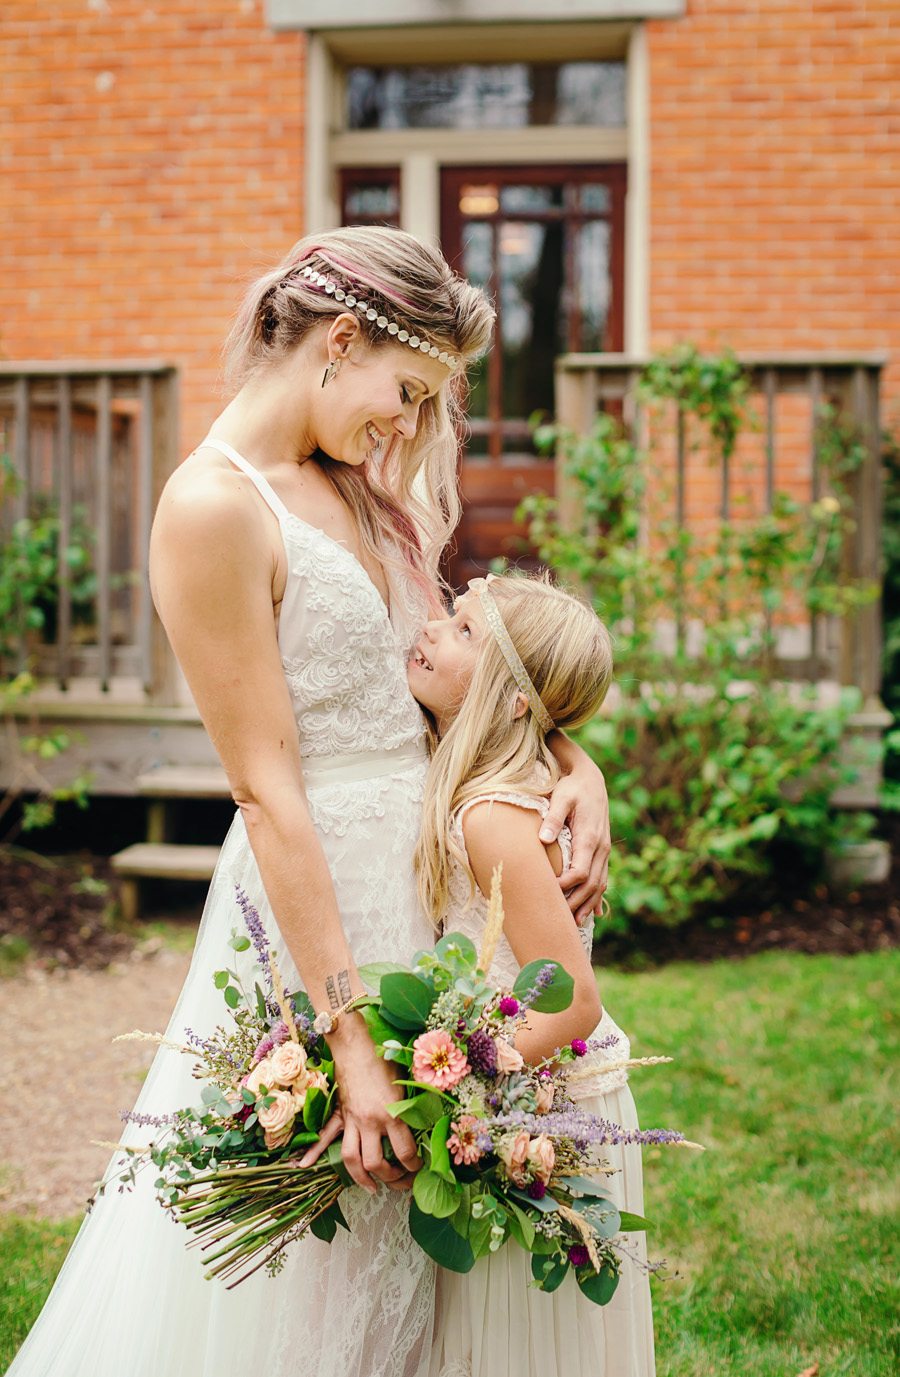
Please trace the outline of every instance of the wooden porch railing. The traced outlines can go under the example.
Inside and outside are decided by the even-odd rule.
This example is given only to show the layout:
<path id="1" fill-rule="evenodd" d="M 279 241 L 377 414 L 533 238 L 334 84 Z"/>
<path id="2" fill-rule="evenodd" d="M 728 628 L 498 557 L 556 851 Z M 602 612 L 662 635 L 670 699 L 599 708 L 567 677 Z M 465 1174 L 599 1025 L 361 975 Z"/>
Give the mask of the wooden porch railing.
<path id="1" fill-rule="evenodd" d="M 0 363 L 0 450 L 15 467 L 19 490 L 2 515 L 4 523 L 40 512 L 53 514 L 57 525 L 57 574 L 55 596 L 46 612 L 44 633 L 27 649 L 37 663 L 37 672 L 66 688 L 77 678 L 97 680 L 104 693 L 115 678 L 139 681 L 151 701 L 169 702 L 172 663 L 152 609 L 147 570 L 150 524 L 161 486 L 176 463 L 177 444 L 177 373 L 169 364 L 142 361 L 118 363 Z M 75 605 L 66 553 L 75 542 L 86 548 L 92 579 L 82 585 Z"/>
<path id="2" fill-rule="evenodd" d="M 848 579 L 880 583 L 882 509 L 879 400 L 880 376 L 888 356 L 879 352 L 851 354 L 807 353 L 738 354 L 749 373 L 757 413 L 762 417 L 760 487 L 767 510 L 771 510 L 775 493 L 786 484 L 781 462 L 783 456 L 795 467 L 790 479 L 796 489 L 798 452 L 803 462 L 809 498 L 815 500 L 823 495 L 823 477 L 817 439 L 822 406 L 828 404 L 851 425 L 865 446 L 865 459 L 849 479 L 855 507 L 855 530 L 846 543 L 845 572 Z M 809 618 L 804 654 L 794 655 L 785 670 L 793 676 L 813 680 L 830 679 L 860 687 L 864 702 L 877 712 L 880 702 L 882 634 L 880 604 L 876 599 L 829 626 L 822 617 Z M 581 433 L 589 430 L 596 412 L 614 404 L 634 434 L 641 434 L 642 419 L 635 389 L 646 359 L 618 354 L 569 354 L 556 361 L 556 421 Z M 677 520 L 684 524 L 690 497 L 688 452 L 681 415 L 674 419 L 674 496 Z M 724 521 L 734 517 L 734 460 L 719 467 L 717 517 Z M 803 397 L 805 437 L 794 433 L 786 444 L 778 420 L 788 397 Z M 558 466 L 558 494 L 565 510 L 566 486 Z"/>

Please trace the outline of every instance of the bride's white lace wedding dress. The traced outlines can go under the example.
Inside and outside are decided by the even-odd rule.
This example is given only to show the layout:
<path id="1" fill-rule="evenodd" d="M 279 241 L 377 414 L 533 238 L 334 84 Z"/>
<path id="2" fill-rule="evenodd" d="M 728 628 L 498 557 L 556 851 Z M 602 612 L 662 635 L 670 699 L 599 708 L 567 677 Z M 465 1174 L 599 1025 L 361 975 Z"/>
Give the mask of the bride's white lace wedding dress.
<path id="1" fill-rule="evenodd" d="M 440 1270 L 437 1277 L 438 1311 L 430 1377 L 653 1377 L 655 1366 L 649 1277 L 639 1263 L 647 1261 L 644 1233 L 621 1236 L 630 1255 L 624 1257 L 619 1285 L 610 1303 L 600 1308 L 581 1294 L 571 1274 L 551 1295 L 531 1289 L 531 1255 L 511 1243 L 483 1259 L 466 1276 Z M 583 1110 L 629 1130 L 640 1126 L 625 1070 L 603 1071 L 603 1063 L 630 1058 L 630 1041 L 604 1008 L 603 1017 L 591 1037 L 610 1044 L 606 1051 L 589 1054 L 598 1074 L 580 1080 L 572 1090 Z M 487 900 L 478 890 L 471 902 L 468 876 L 457 861 L 451 870 L 449 904 L 443 930 L 463 932 L 480 948 L 487 915 Z M 641 1147 L 637 1146 L 604 1146 L 601 1153 L 617 1174 L 606 1178 L 618 1207 L 643 1216 Z M 488 798 L 547 813 L 549 800 L 522 793 L 496 793 L 469 801 L 454 822 L 455 841 L 466 855 L 462 823 L 466 810 Z M 520 969 L 505 935 L 501 935 L 490 971 L 494 984 L 511 987 Z M 571 858 L 571 837 L 565 827 L 559 838 L 566 864 Z M 580 929 L 588 954 L 591 948 L 591 929 Z"/>
<path id="2" fill-rule="evenodd" d="M 274 1280 L 261 1272 L 232 1290 L 205 1279 L 197 1249 L 186 1250 L 187 1232 L 169 1219 L 154 1199 L 152 1167 L 131 1194 L 107 1193 L 84 1223 L 42 1314 L 9 1371 L 9 1377 L 346 1377 L 427 1377 L 432 1346 L 436 1269 L 408 1235 L 408 1196 L 381 1188 L 373 1198 L 356 1187 L 341 1196 L 351 1232 L 339 1231 L 331 1246 L 309 1238 L 291 1247 L 283 1271 Z M 278 636 L 301 743 L 310 810 L 333 876 L 344 928 L 357 962 L 410 959 L 415 950 L 433 944 L 434 932 L 417 905 L 413 869 L 427 766 L 421 715 L 406 683 L 406 657 L 425 615 L 411 581 L 392 601 L 390 614 L 361 565 L 343 546 L 288 512 L 265 480 L 228 447 L 209 440 L 246 473 L 279 518 L 289 569 Z M 242 922 L 235 895 L 239 886 L 259 910 L 287 981 L 300 983 L 267 903 L 241 816 L 237 816 L 225 841 L 207 901 L 191 968 L 167 1034 L 182 1043 L 188 1028 L 202 1036 L 223 1021 L 224 1006 L 212 973 L 236 962 L 228 941 Z M 163 1048 L 155 1059 L 136 1109 L 157 1116 L 199 1100 L 190 1058 Z M 154 1130 L 131 1127 L 123 1142 L 147 1142 Z M 61 1101 L 56 1124 L 64 1125 L 65 1106 Z"/>

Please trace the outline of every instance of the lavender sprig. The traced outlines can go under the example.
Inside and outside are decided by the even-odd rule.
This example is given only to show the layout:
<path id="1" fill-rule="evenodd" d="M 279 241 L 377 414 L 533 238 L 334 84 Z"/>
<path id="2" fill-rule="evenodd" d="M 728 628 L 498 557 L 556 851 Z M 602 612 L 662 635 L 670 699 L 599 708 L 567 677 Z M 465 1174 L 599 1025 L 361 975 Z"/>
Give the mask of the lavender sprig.
<path id="1" fill-rule="evenodd" d="M 224 1057 L 232 1065 L 237 1065 L 234 1056 L 219 1044 L 204 1038 L 186 1026 L 185 1034 L 189 1042 L 207 1054 Z"/>
<path id="2" fill-rule="evenodd" d="M 119 1117 L 122 1122 L 139 1126 L 167 1127 L 178 1123 L 181 1117 L 179 1113 L 157 1116 L 131 1111 L 119 1111 Z"/>
<path id="3" fill-rule="evenodd" d="M 554 963 L 546 963 L 539 972 L 531 989 L 519 998 L 520 1011 L 529 1008 L 536 1000 L 549 986 L 553 981 L 557 968 Z"/>
<path id="4" fill-rule="evenodd" d="M 269 942 L 267 933 L 258 912 L 240 886 L 236 884 L 235 888 L 237 900 L 240 906 L 245 924 L 259 961 L 265 971 L 267 981 L 271 984 L 271 978 L 269 974 Z"/>
<path id="5" fill-rule="evenodd" d="M 576 1110 L 553 1112 L 540 1116 L 517 1110 L 494 1116 L 493 1122 L 497 1127 L 523 1128 L 533 1134 L 544 1133 L 552 1137 L 569 1138 L 579 1142 L 599 1144 L 627 1144 L 666 1145 L 686 1141 L 683 1132 L 663 1129 L 627 1130 L 609 1121 Z"/>

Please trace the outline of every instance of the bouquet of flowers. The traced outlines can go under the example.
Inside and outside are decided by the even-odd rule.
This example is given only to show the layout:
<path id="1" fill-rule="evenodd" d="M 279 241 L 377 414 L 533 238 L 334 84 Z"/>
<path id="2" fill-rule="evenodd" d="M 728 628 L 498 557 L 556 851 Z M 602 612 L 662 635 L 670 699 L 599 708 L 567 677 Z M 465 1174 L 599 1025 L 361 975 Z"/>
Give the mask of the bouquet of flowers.
<path id="1" fill-rule="evenodd" d="M 582 1292 L 599 1305 L 610 1301 L 618 1281 L 621 1253 L 613 1240 L 620 1231 L 645 1228 L 644 1219 L 619 1212 L 610 1198 L 602 1149 L 609 1142 L 683 1143 L 683 1135 L 669 1130 L 629 1131 L 581 1112 L 566 1090 L 568 1081 L 599 1069 L 575 1065 L 594 1046 L 577 1040 L 538 1066 L 526 1066 L 512 1042 L 530 1010 L 551 1014 L 568 1007 L 574 982 L 556 961 L 535 961 L 521 970 L 511 990 L 496 989 L 485 980 L 503 924 L 499 874 L 495 874 L 488 921 L 480 954 L 467 936 L 453 932 L 414 958 L 411 968 L 384 962 L 359 970 L 371 993 L 359 1007 L 379 1054 L 397 1065 L 405 1097 L 390 1108 L 412 1131 L 424 1166 L 415 1176 L 409 1215 L 409 1230 L 420 1247 L 442 1266 L 466 1273 L 478 1258 L 511 1240 L 531 1253 L 535 1285 L 552 1292 L 571 1269 Z M 182 1107 L 163 1120 L 127 1113 L 123 1118 L 167 1130 L 149 1149 L 127 1149 L 121 1182 L 131 1184 L 142 1159 L 158 1168 L 157 1198 L 192 1232 L 207 1254 L 208 1276 L 222 1276 L 235 1285 L 263 1265 L 277 1272 L 287 1246 L 308 1231 L 329 1243 L 345 1224 L 339 1195 L 351 1183 L 335 1141 L 313 1166 L 301 1168 L 297 1160 L 315 1140 L 337 1101 L 334 1067 L 305 993 L 287 993 L 259 917 L 239 891 L 247 934 L 235 933 L 231 945 L 238 952 L 255 947 L 263 980 L 250 993 L 232 970 L 215 973 L 233 1024 L 180 1049 L 198 1059 L 194 1074 L 204 1082 L 200 1107 Z M 665 1060 L 653 1057 L 636 1062 L 608 1062 L 600 1069 Z"/>

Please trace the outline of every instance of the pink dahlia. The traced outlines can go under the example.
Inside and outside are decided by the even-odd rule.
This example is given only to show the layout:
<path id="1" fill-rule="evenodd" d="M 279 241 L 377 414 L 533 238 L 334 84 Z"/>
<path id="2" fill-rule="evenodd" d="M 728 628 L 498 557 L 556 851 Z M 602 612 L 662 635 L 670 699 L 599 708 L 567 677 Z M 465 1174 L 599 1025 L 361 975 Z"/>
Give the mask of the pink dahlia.
<path id="1" fill-rule="evenodd" d="M 465 1054 L 454 1042 L 445 1030 L 434 1030 L 420 1035 L 414 1042 L 413 1075 L 416 1080 L 432 1085 L 441 1090 L 455 1086 L 470 1070 Z"/>
<path id="2" fill-rule="evenodd" d="M 481 1155 L 477 1140 L 478 1119 L 470 1115 L 462 1115 L 458 1122 L 451 1122 L 452 1133 L 447 1138 L 447 1148 L 453 1155 L 455 1165 L 471 1165 L 478 1161 Z"/>

